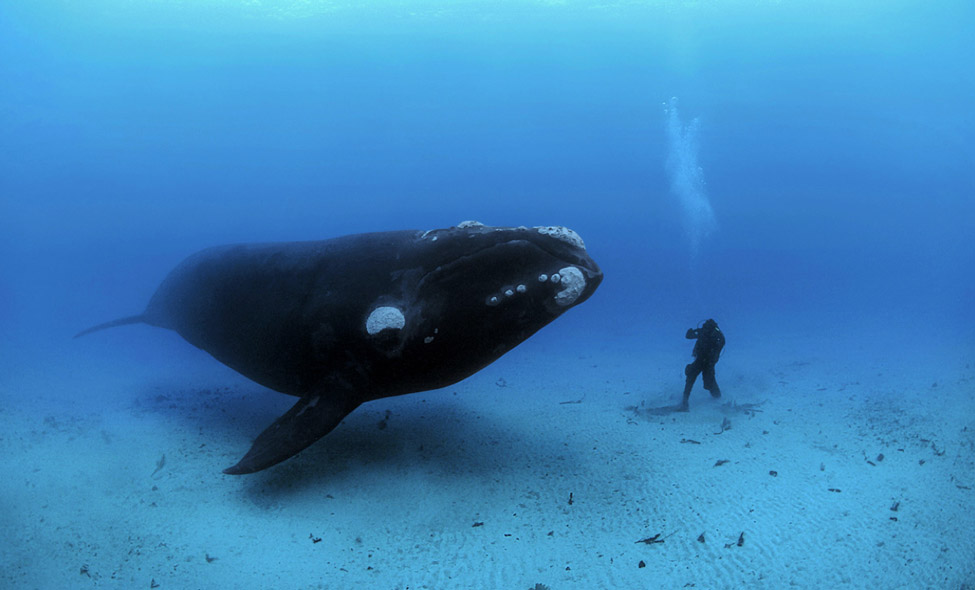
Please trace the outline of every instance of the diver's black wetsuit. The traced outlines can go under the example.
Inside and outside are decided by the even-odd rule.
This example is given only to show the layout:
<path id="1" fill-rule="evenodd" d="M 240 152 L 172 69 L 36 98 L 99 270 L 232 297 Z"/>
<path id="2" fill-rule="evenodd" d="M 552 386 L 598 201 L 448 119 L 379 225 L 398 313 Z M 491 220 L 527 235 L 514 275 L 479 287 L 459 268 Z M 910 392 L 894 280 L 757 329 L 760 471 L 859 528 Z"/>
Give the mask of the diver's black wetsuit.
<path id="1" fill-rule="evenodd" d="M 689 395 L 698 375 L 703 373 L 703 384 L 705 389 L 709 391 L 714 398 L 718 398 L 721 394 L 720 389 L 715 379 L 715 365 L 725 344 L 725 337 L 713 319 L 707 319 L 700 329 L 689 329 L 686 334 L 686 339 L 697 339 L 693 349 L 694 361 L 685 367 L 686 382 L 680 409 L 687 410 Z"/>

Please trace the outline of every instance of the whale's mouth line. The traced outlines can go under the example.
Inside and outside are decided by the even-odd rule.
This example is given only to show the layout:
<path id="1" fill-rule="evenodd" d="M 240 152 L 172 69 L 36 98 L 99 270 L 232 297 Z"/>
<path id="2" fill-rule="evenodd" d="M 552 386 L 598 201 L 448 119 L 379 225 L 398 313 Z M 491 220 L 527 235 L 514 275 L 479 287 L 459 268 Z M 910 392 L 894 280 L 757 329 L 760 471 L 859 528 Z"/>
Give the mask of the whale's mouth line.
<path id="1" fill-rule="evenodd" d="M 474 261 L 486 252 L 498 248 L 510 246 L 516 243 L 522 243 L 530 247 L 540 250 L 557 261 L 556 265 L 579 267 L 587 273 L 590 278 L 601 277 L 602 272 L 592 259 L 587 256 L 578 256 L 557 247 L 549 247 L 549 244 L 539 242 L 524 236 L 515 236 L 510 239 L 499 242 L 491 243 L 453 259 L 449 262 L 432 269 L 422 275 L 418 281 L 418 285 L 424 284 L 431 275 L 440 274 L 459 264 Z M 556 268 L 550 269 L 540 269 L 540 272 L 554 272 Z M 558 246 L 554 242 L 551 246 Z"/>
<path id="2" fill-rule="evenodd" d="M 467 237 L 474 237 L 478 235 L 502 233 L 503 239 L 485 245 L 456 259 L 463 260 L 475 257 L 489 249 L 515 242 L 525 242 L 543 251 L 563 264 L 580 267 L 592 278 L 603 275 L 601 269 L 588 254 L 581 236 L 570 228 L 564 226 L 506 227 L 489 226 L 475 221 L 466 221 L 445 230 L 428 230 L 420 235 L 420 239 L 427 239 L 428 235 L 444 231 L 469 230 L 474 232 Z M 454 260 L 447 264 L 454 264 Z"/>

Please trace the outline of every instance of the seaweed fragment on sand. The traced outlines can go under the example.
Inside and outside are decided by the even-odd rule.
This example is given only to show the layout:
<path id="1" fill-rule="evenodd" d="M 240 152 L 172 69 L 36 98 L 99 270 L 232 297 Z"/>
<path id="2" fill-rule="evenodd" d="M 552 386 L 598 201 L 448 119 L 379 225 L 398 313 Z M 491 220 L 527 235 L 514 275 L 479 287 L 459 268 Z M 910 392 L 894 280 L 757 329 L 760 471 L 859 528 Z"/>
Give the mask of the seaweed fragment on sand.
<path id="1" fill-rule="evenodd" d="M 641 543 L 649 545 L 654 544 L 661 543 L 665 542 L 663 538 L 660 538 L 662 533 L 658 533 L 654 535 L 634 542 L 638 544 Z"/>
<path id="2" fill-rule="evenodd" d="M 713 433 L 716 435 L 720 435 L 726 431 L 731 429 L 731 422 L 726 416 L 722 422 L 720 426 L 720 431 Z"/>
<path id="3" fill-rule="evenodd" d="M 739 404 L 733 401 L 729 401 L 722 405 L 722 409 L 735 413 L 741 413 L 753 417 L 758 413 L 762 412 L 761 406 L 765 404 L 768 400 L 767 399 L 760 402 Z"/>
<path id="4" fill-rule="evenodd" d="M 736 542 L 731 543 L 727 543 L 723 546 L 726 549 L 736 546 L 738 547 L 742 547 L 744 543 L 744 534 L 742 530 Z"/>

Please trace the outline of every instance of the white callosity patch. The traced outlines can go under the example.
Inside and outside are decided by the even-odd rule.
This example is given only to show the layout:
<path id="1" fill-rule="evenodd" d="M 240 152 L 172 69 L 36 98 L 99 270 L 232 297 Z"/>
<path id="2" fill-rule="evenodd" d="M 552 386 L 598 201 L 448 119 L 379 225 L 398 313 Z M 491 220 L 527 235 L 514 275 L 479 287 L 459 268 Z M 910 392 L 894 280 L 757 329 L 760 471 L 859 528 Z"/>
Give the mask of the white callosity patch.
<path id="1" fill-rule="evenodd" d="M 566 227 L 560 226 L 539 226 L 534 228 L 541 234 L 553 237 L 567 243 L 585 250 L 585 245 L 578 233 Z"/>
<path id="2" fill-rule="evenodd" d="M 456 227 L 461 229 L 479 227 L 486 227 L 483 223 L 477 221 L 471 220 L 467 220 L 469 221 L 464 221 L 456 225 Z"/>
<path id="3" fill-rule="evenodd" d="M 555 300 L 558 305 L 564 307 L 573 304 L 582 293 L 586 285 L 586 281 L 582 272 L 577 267 L 566 267 L 559 270 L 559 274 L 561 278 L 559 283 L 562 288 L 555 296 Z"/>
<path id="4" fill-rule="evenodd" d="M 401 310 L 395 307 L 387 306 L 382 306 L 375 309 L 371 312 L 366 321 L 366 330 L 370 335 L 374 335 L 385 329 L 392 329 L 401 330 L 405 325 L 405 317 Z"/>
<path id="5" fill-rule="evenodd" d="M 549 279 L 548 275 L 543 273 L 538 276 L 538 281 L 541 282 L 545 282 Z"/>
<path id="6" fill-rule="evenodd" d="M 515 286 L 503 286 L 497 294 L 489 295 L 486 300 L 486 304 L 489 306 L 496 306 L 506 301 L 514 298 L 518 295 L 523 294 L 527 292 L 527 288 L 525 284 L 519 284 Z"/>

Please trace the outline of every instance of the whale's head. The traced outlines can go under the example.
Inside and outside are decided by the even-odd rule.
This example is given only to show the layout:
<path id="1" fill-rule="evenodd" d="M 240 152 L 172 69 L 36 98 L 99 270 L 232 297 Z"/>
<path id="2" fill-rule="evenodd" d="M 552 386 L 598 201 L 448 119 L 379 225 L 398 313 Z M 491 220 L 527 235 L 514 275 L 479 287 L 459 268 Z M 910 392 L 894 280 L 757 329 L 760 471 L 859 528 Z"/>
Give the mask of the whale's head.
<path id="1" fill-rule="evenodd" d="M 588 299 L 602 281 L 602 272 L 588 253 L 581 237 L 571 229 L 559 226 L 517 227 L 489 227 L 477 222 L 464 222 L 452 228 L 425 233 L 420 239 L 441 242 L 436 249 L 441 250 L 447 261 L 425 277 L 424 282 L 433 290 L 448 288 L 455 293 L 464 293 L 466 303 L 473 305 L 478 298 L 483 310 L 469 309 L 465 312 L 515 325 L 534 325 L 536 321 L 544 320 L 543 325 L 568 309 Z"/>
<path id="2" fill-rule="evenodd" d="M 414 248 L 425 263 L 422 271 L 410 282 L 409 305 L 374 305 L 366 318 L 366 331 L 377 340 L 386 339 L 401 383 L 408 388 L 409 374 L 425 375 L 424 387 L 429 388 L 429 375 L 438 375 L 438 386 L 447 385 L 471 374 L 498 358 L 571 308 L 585 301 L 595 292 L 604 277 L 600 268 L 590 256 L 581 237 L 570 229 L 558 226 L 522 227 L 491 227 L 475 222 L 465 222 L 451 228 L 421 232 L 415 239 Z"/>

